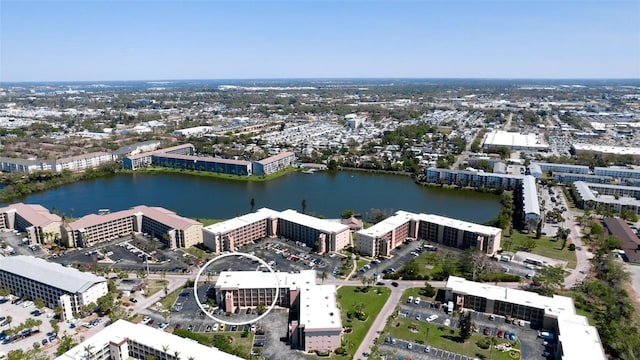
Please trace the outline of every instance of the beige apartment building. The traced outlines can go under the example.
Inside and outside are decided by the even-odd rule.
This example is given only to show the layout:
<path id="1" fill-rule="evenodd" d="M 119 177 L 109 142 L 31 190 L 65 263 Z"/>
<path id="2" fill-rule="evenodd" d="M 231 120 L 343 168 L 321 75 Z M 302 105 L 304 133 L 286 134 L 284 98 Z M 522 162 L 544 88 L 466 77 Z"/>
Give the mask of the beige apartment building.
<path id="1" fill-rule="evenodd" d="M 164 242 L 171 248 L 186 248 L 202 242 L 202 224 L 194 220 L 182 217 L 168 210 L 159 207 L 137 206 L 131 209 L 101 215 L 91 214 L 83 217 L 74 222 L 68 224 L 65 228 L 65 233 L 68 247 L 88 247 L 104 241 L 108 241 L 134 233 L 148 233 Z"/>
<path id="2" fill-rule="evenodd" d="M 57 239 L 61 239 L 62 220 L 60 216 L 50 213 L 47 209 L 40 205 L 32 204 L 15 203 L 0 209 L 0 229 L 17 230 L 21 232 L 25 232 L 31 244 L 47 244 L 52 243 Z"/>

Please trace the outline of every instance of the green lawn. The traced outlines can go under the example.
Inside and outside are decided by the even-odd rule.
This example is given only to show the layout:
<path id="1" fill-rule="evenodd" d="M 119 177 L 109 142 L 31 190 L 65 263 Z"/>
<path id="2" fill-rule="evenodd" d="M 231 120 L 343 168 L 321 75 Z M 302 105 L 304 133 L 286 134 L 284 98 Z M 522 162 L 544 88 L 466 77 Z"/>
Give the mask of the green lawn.
<path id="1" fill-rule="evenodd" d="M 482 358 L 488 358 L 492 355 L 495 360 L 502 360 L 513 359 L 507 352 L 493 351 L 482 349 L 476 345 L 476 342 L 485 336 L 475 333 L 464 343 L 457 342 L 458 329 L 449 328 L 444 326 L 406 318 L 396 318 L 391 321 L 389 321 L 381 338 L 383 339 L 388 336 L 416 343 L 428 344 L 433 347 L 468 356 Z M 519 348 L 519 343 L 512 343 L 512 347 Z M 498 338 L 498 344 L 508 342 Z"/>
<path id="2" fill-rule="evenodd" d="M 503 236 L 502 240 L 503 248 L 506 241 L 511 240 L 512 242 L 511 249 L 516 251 L 520 245 L 529 238 L 533 238 L 536 242 L 536 246 L 527 252 L 559 260 L 564 260 L 568 262 L 566 266 L 572 269 L 576 267 L 577 263 L 575 252 L 567 250 L 571 241 L 567 241 L 565 248 L 561 250 L 562 240 L 557 240 L 553 238 L 544 236 L 539 239 L 535 239 L 535 234 L 525 234 L 514 230 L 512 236 Z"/>
<path id="3" fill-rule="evenodd" d="M 214 258 L 216 254 L 210 251 L 207 251 L 194 246 L 190 247 L 182 250 L 200 259 L 210 259 Z"/>
<path id="4" fill-rule="evenodd" d="M 163 290 L 166 285 L 168 285 L 168 281 L 167 280 L 163 280 L 149 279 L 148 282 L 145 295 L 147 297 L 151 296 L 159 291 Z"/>
<path id="5" fill-rule="evenodd" d="M 343 334 L 343 343 L 349 355 L 344 356 L 337 356 L 337 358 L 346 359 L 352 359 L 361 342 L 381 309 L 390 296 L 391 290 L 383 287 L 371 287 L 367 293 L 359 291 L 363 287 L 347 286 L 342 286 L 338 291 L 338 301 L 341 311 L 343 327 L 352 327 L 352 332 L 348 334 Z M 354 310 L 354 307 L 358 304 L 363 305 L 363 312 L 368 316 L 365 321 L 361 321 L 355 318 L 352 320 L 347 319 L 347 313 Z"/>
<path id="6" fill-rule="evenodd" d="M 418 295 L 422 300 L 430 301 L 434 301 L 435 299 L 435 294 L 434 297 L 426 297 L 425 295 L 421 294 L 421 287 L 416 287 L 414 288 L 409 288 L 405 290 L 401 298 L 401 303 L 405 303 L 408 297 L 411 296 L 415 299 Z"/>
<path id="7" fill-rule="evenodd" d="M 169 294 L 160 300 L 160 302 L 162 305 L 162 309 L 171 311 L 172 307 L 179 295 L 183 290 L 183 288 L 179 288 Z"/>

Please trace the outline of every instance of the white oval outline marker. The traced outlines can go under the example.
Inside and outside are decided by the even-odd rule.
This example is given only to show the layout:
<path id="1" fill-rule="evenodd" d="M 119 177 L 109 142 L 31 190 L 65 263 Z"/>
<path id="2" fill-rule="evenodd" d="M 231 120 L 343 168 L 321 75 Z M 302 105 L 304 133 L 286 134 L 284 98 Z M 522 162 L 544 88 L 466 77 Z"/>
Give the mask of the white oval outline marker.
<path id="1" fill-rule="evenodd" d="M 210 318 L 216 321 L 230 325 L 244 325 L 253 323 L 258 321 L 265 317 L 275 306 L 279 297 L 280 287 L 278 277 L 271 267 L 262 259 L 254 255 L 240 252 L 235 252 L 233 253 L 223 254 L 216 257 L 207 262 L 199 271 L 195 279 L 193 290 L 196 301 L 201 310 Z M 246 257 L 258 261 L 270 271 L 276 285 L 276 291 L 273 302 L 265 312 L 255 319 L 252 319 L 246 322 L 231 322 L 224 320 L 220 320 L 205 310 L 198 297 L 197 290 L 199 279 L 203 271 L 215 261 L 231 256 Z"/>

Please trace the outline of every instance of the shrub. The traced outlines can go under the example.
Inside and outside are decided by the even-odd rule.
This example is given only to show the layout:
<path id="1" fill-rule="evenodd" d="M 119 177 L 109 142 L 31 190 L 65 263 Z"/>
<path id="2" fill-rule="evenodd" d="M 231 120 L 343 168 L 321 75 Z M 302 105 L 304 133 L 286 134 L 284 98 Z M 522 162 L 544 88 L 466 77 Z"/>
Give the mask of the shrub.
<path id="1" fill-rule="evenodd" d="M 572 244 L 569 244 L 568 250 L 571 251 L 575 251 L 576 249 L 576 248 L 575 244 L 571 243 Z"/>
<path id="2" fill-rule="evenodd" d="M 340 347 L 335 350 L 335 351 L 336 354 L 341 355 L 346 355 L 347 353 L 347 351 L 344 347 Z"/>
<path id="3" fill-rule="evenodd" d="M 485 350 L 490 348 L 490 339 L 488 338 L 485 338 L 478 340 L 476 343 L 477 346 L 482 349 L 486 349 Z"/>

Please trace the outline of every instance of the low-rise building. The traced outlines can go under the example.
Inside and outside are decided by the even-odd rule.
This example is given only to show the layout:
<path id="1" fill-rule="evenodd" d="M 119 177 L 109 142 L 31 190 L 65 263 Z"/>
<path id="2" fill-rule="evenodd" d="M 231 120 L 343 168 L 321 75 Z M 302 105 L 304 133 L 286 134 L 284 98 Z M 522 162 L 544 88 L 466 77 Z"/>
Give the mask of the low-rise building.
<path id="1" fill-rule="evenodd" d="M 114 161 L 114 155 L 106 152 L 94 152 L 96 153 L 91 153 L 74 156 L 56 160 L 56 166 L 55 171 L 60 172 L 67 170 L 74 172 L 82 172 L 88 169 L 93 169 Z"/>
<path id="2" fill-rule="evenodd" d="M 495 130 L 497 131 L 490 132 L 485 135 L 482 146 L 483 148 L 488 149 L 502 147 L 506 147 L 512 150 L 532 150 L 536 151 L 541 150 L 548 150 L 549 146 L 545 142 L 543 137 L 539 134 L 522 134 L 515 132 L 509 132 L 501 130 Z"/>
<path id="3" fill-rule="evenodd" d="M 445 287 L 445 300 L 453 302 L 456 308 L 466 310 L 471 310 L 485 313 L 511 317 L 531 322 L 533 326 L 539 326 L 552 331 L 558 335 L 558 344 L 556 358 L 566 360 L 579 360 L 583 359 L 598 360 L 605 360 L 606 356 L 596 328 L 589 325 L 587 319 L 583 316 L 576 314 L 573 300 L 568 297 L 555 295 L 551 297 L 542 296 L 536 293 L 488 284 L 469 281 L 460 277 L 450 276 Z"/>
<path id="4" fill-rule="evenodd" d="M 75 269 L 29 256 L 13 256 L 4 258 L 0 262 L 0 287 L 10 289 L 12 293 L 23 298 L 44 300 L 46 306 L 52 308 L 60 306 L 66 319 L 74 318 L 74 314 L 79 313 L 84 305 L 96 304 L 98 299 L 108 292 L 106 279 L 86 272 L 81 272 Z"/>
<path id="5" fill-rule="evenodd" d="M 87 339 L 56 358 L 56 360 L 106 360 L 117 359 L 121 360 L 134 359 L 182 359 L 205 360 L 213 359 L 220 360 L 229 360 L 242 359 L 234 355 L 221 351 L 214 347 L 202 345 L 193 340 L 177 336 L 143 324 L 136 324 L 123 320 L 118 320 L 93 336 Z"/>
<path id="6" fill-rule="evenodd" d="M 32 204 L 15 203 L 0 209 L 0 229 L 5 229 L 16 230 L 26 233 L 31 244 L 47 244 L 55 241 L 61 239 L 62 220 L 60 216 L 50 213 L 47 209 L 40 205 Z"/>
<path id="7" fill-rule="evenodd" d="M 258 161 L 253 161 L 253 175 L 269 175 L 275 173 L 284 169 L 294 164 L 295 160 L 295 154 L 292 152 L 282 152 L 282 153 L 272 156 L 266 158 Z"/>

